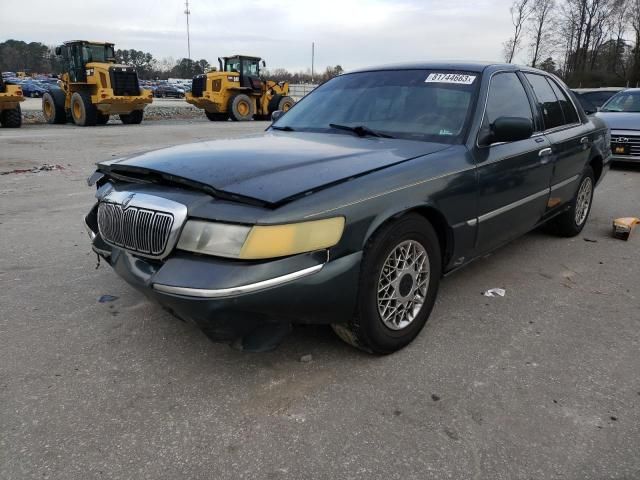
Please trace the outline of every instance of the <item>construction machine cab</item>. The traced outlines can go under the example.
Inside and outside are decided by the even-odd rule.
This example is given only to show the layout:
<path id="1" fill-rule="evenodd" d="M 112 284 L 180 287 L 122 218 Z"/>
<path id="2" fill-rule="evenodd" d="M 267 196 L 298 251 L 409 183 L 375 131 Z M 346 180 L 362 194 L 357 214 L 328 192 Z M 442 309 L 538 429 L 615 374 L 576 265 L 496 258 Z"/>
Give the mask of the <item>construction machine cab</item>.
<path id="1" fill-rule="evenodd" d="M 229 57 L 223 57 L 224 65 L 221 59 L 219 59 L 221 70 L 225 72 L 232 72 L 240 74 L 240 85 L 245 88 L 249 88 L 255 91 L 261 91 L 262 87 L 262 82 L 260 78 L 260 65 L 262 62 L 262 66 L 266 66 L 265 62 L 259 57 L 237 55 Z"/>
<path id="2" fill-rule="evenodd" d="M 87 82 L 86 67 L 87 63 L 115 63 L 115 55 L 114 44 L 109 43 L 82 41 L 69 41 L 56 48 L 56 54 L 62 56 L 63 60 L 64 70 L 69 73 L 70 82 Z"/>

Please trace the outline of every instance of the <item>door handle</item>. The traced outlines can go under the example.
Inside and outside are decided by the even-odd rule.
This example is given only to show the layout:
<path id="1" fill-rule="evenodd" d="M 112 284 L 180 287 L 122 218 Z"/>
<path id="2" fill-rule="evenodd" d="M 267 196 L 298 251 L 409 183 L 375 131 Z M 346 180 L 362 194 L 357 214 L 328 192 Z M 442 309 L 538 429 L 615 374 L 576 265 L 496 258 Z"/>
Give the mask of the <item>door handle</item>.
<path id="1" fill-rule="evenodd" d="M 539 153 L 540 163 L 545 164 L 549 162 L 551 158 L 552 153 L 553 153 L 551 148 L 544 148 L 539 151 Z"/>
<path id="2" fill-rule="evenodd" d="M 589 142 L 589 138 L 585 136 L 580 139 L 580 143 L 584 145 L 588 144 Z"/>

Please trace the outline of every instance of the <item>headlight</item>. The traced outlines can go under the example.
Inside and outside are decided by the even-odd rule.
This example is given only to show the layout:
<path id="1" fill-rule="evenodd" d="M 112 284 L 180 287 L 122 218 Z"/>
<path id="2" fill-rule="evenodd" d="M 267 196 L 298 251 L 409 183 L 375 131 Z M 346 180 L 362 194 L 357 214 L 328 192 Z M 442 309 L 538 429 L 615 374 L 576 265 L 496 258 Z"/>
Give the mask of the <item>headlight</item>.
<path id="1" fill-rule="evenodd" d="M 328 219 L 281 225 L 263 226 L 244 226 L 194 220 L 188 221 L 183 230 L 177 248 L 189 251 L 211 255 L 250 260 L 282 257 L 331 247 L 337 244 L 343 233 L 345 220 L 342 216 Z"/>

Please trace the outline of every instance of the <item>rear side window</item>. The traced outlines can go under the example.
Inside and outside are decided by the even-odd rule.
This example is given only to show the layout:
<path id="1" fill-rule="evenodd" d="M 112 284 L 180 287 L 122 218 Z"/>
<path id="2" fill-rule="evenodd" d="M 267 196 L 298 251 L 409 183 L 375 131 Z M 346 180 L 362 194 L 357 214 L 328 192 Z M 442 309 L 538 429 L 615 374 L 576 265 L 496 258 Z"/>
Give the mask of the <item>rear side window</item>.
<path id="1" fill-rule="evenodd" d="M 549 129 L 561 126 L 565 124 L 564 117 L 561 106 L 552 89 L 545 77 L 540 75 L 527 73 L 525 75 L 532 87 L 539 103 L 540 108 L 542 112 L 544 121 L 545 129 Z"/>
<path id="2" fill-rule="evenodd" d="M 553 79 L 547 79 L 560 103 L 561 107 L 565 120 L 565 124 L 570 124 L 579 123 L 579 117 L 577 112 L 572 102 L 564 91 Z"/>
<path id="3" fill-rule="evenodd" d="M 511 117 L 521 117 L 529 119 L 533 122 L 532 111 L 527 95 L 521 82 L 517 75 L 512 72 L 497 73 L 492 77 L 490 85 L 483 127 L 487 128 L 499 118 L 504 116 Z"/>

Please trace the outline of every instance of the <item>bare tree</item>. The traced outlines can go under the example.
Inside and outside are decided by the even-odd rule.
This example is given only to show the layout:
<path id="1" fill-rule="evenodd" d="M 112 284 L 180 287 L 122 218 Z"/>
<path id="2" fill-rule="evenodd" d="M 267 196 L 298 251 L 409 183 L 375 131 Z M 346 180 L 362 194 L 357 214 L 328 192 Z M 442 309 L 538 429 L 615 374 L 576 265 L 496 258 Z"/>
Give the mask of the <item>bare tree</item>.
<path id="1" fill-rule="evenodd" d="M 550 32 L 552 28 L 552 21 L 555 4 L 554 0 L 533 0 L 533 4 L 531 8 L 531 14 L 529 20 L 531 23 L 529 32 L 532 38 L 530 46 L 531 50 L 531 57 L 530 62 L 532 67 L 536 67 L 542 56 L 546 53 L 551 36 Z"/>
<path id="2" fill-rule="evenodd" d="M 530 0 L 514 0 L 514 1 L 510 9 L 514 31 L 513 36 L 503 44 L 505 61 L 510 64 L 519 48 L 522 39 L 523 29 L 526 21 L 531 11 L 530 4 Z"/>

